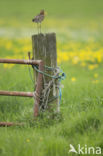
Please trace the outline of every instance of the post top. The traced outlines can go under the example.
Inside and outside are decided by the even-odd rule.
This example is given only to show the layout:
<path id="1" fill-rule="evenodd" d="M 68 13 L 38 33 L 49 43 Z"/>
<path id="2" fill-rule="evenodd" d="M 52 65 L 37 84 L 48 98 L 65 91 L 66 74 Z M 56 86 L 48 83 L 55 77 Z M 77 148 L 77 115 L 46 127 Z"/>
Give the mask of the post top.
<path id="1" fill-rule="evenodd" d="M 41 37 L 45 36 L 43 37 L 48 36 L 56 36 L 56 33 L 54 32 L 50 32 L 52 33 L 46 33 L 42 34 L 44 33 L 36 34 L 32 35 L 32 37 L 38 37 L 36 36 Z"/>

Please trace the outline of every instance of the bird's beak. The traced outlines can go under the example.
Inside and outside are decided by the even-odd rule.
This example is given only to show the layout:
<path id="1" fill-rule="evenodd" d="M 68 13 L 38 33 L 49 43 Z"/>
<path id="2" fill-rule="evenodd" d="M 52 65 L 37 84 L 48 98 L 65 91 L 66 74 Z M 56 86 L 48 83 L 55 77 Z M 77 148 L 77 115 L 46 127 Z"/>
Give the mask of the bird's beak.
<path id="1" fill-rule="evenodd" d="M 45 12 L 45 16 L 46 15 L 49 13 Z"/>

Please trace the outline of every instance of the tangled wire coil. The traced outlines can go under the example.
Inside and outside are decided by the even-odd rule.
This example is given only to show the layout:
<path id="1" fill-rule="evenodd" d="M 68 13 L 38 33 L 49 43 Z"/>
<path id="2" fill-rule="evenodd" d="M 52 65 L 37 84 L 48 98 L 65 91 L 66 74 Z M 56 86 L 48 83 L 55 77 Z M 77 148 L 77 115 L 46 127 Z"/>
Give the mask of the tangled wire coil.
<path id="1" fill-rule="evenodd" d="M 65 73 L 63 73 L 61 69 L 58 67 L 56 68 L 45 66 L 45 70 L 47 71 L 51 71 L 55 74 L 53 75 L 51 75 L 45 72 L 39 70 L 38 67 L 38 66 L 33 65 L 32 67 L 38 72 L 42 74 L 43 74 L 44 87 L 42 93 L 41 97 L 39 97 L 39 98 L 41 102 L 40 106 L 39 110 L 40 109 L 44 110 L 48 108 L 48 103 L 52 102 L 53 101 L 58 98 L 59 98 L 59 105 L 61 101 L 62 92 L 61 94 L 61 88 L 60 86 L 61 80 L 65 79 Z M 50 94 L 53 89 L 55 89 L 55 88 L 59 90 L 59 96 L 56 96 L 50 97 Z M 51 80 L 47 83 L 45 83 L 45 76 L 51 78 Z M 35 94 L 37 96 L 38 96 L 36 92 Z"/>

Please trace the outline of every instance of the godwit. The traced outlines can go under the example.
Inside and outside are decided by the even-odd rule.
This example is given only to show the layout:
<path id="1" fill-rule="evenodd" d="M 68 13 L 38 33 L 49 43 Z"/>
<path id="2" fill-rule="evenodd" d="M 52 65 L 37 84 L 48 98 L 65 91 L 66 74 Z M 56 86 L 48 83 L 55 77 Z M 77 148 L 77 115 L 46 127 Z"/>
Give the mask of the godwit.
<path id="1" fill-rule="evenodd" d="M 32 19 L 32 23 L 33 22 L 37 23 L 38 34 L 39 32 L 39 23 L 40 25 L 40 34 L 41 32 L 41 23 L 44 19 L 45 15 L 45 11 L 43 10 L 42 9 L 38 15 L 33 18 L 35 19 Z"/>

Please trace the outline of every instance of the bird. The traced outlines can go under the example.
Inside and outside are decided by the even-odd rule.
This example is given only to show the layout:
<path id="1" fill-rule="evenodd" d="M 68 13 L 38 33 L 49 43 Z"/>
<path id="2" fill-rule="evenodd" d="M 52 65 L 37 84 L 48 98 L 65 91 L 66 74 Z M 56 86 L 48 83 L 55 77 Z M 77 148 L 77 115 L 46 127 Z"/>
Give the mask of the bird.
<path id="1" fill-rule="evenodd" d="M 43 10 L 41 10 L 40 13 L 33 18 L 32 21 L 33 22 L 37 23 L 38 34 L 39 32 L 39 27 L 40 29 L 40 34 L 41 32 L 41 23 L 44 19 L 45 15 L 45 11 Z"/>

